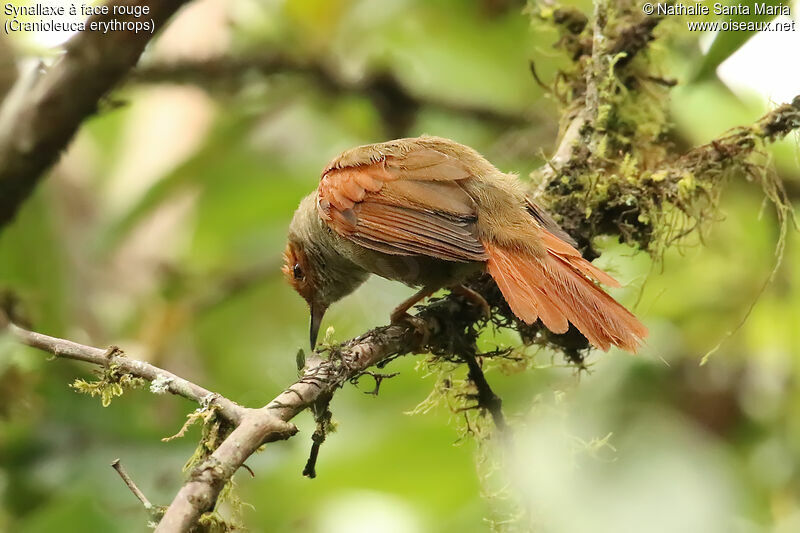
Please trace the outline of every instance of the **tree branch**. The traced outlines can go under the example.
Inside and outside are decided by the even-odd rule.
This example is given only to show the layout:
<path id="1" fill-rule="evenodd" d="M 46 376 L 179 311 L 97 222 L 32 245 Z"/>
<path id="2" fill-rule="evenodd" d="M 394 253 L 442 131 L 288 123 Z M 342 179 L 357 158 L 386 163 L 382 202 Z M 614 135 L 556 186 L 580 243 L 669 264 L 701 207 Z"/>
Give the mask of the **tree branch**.
<path id="1" fill-rule="evenodd" d="M 312 436 L 312 447 L 310 451 L 309 457 L 302 473 L 303 475 L 312 479 L 316 477 L 316 466 L 319 450 L 321 446 L 324 442 L 331 425 L 332 414 L 330 410 L 330 404 L 332 397 L 328 396 L 319 398 L 311 407 L 317 426 Z"/>
<path id="2" fill-rule="evenodd" d="M 468 378 L 475 386 L 477 391 L 476 396 L 478 407 L 487 411 L 491 416 L 497 429 L 503 434 L 509 430 L 502 409 L 502 403 L 501 398 L 496 395 L 486 379 L 480 364 L 474 354 L 464 355 L 464 359 L 468 367 Z"/>
<path id="3" fill-rule="evenodd" d="M 644 17 L 637 2 L 628 1 L 611 4 L 605 0 L 597 0 L 592 22 L 575 8 L 533 9 L 533 16 L 561 27 L 562 39 L 555 45 L 568 53 L 574 66 L 558 74 L 556 86 L 564 106 L 559 138 L 553 159 L 531 174 L 538 186 L 534 196 L 553 213 L 565 231 L 575 239 L 584 255 L 591 260 L 598 255 L 591 242 L 598 235 L 612 235 L 659 258 L 667 246 L 712 220 L 724 180 L 735 171 L 760 185 L 766 197 L 775 205 L 783 231 L 793 214 L 782 183 L 758 156 L 766 145 L 799 128 L 800 97 L 769 112 L 753 125 L 737 128 L 704 146 L 693 148 L 681 156 L 671 142 L 667 91 L 676 83 L 663 78 L 646 53 L 661 17 Z"/>
<path id="4" fill-rule="evenodd" d="M 189 399 L 203 406 L 214 405 L 222 416 L 233 424 L 238 423 L 244 417 L 248 410 L 232 401 L 172 373 L 143 361 L 126 357 L 117 347 L 103 349 L 85 345 L 27 330 L 12 323 L 7 323 L 7 330 L 18 342 L 41 350 L 60 358 L 70 359 L 90 363 L 104 368 L 115 367 L 122 372 L 151 382 L 151 390 L 158 393 L 168 392 Z M 0 316 L 0 331 L 2 331 L 4 316 Z"/>
<path id="5" fill-rule="evenodd" d="M 124 75 L 137 61 L 153 33 L 146 31 L 91 31 L 88 29 L 76 35 L 66 44 L 64 53 L 54 66 L 42 73 L 39 68 L 20 79 L 3 102 L 0 112 L 0 228 L 12 220 L 20 206 L 34 188 L 43 173 L 56 161 L 83 121 L 97 110 L 100 99 L 113 88 Z M 111 0 L 107 6 L 149 6 L 150 12 L 148 16 L 158 30 L 187 0 Z M 130 15 L 108 15 L 91 16 L 87 23 L 117 21 L 124 22 L 140 20 Z"/>
<path id="6" fill-rule="evenodd" d="M 574 83 L 573 93 L 569 99 L 572 103 L 565 111 L 558 142 L 553 155 L 546 164 L 533 173 L 540 185 L 539 193 L 567 169 L 584 164 L 591 153 L 581 141 L 591 138 L 592 130 L 590 126 L 597 115 L 600 99 L 601 86 L 604 79 L 618 72 L 640 54 L 654 38 L 653 33 L 664 17 L 656 16 L 638 16 L 619 30 L 615 38 L 603 47 L 607 40 L 605 35 L 608 13 L 608 2 L 598 0 L 595 4 L 595 19 L 592 26 L 588 26 L 588 20 L 577 8 L 559 7 L 553 15 L 553 21 L 562 27 L 566 37 L 560 45 L 573 55 L 573 62 L 577 65 L 583 65 L 585 83 Z M 608 68 L 615 57 L 612 70 Z M 675 3 L 671 0 L 665 3 Z"/>
<path id="7" fill-rule="evenodd" d="M 0 35 L 0 102 L 13 85 L 16 80 L 18 74 L 12 49 L 9 43 L 8 37 L 4 35 Z"/>
<path id="8" fill-rule="evenodd" d="M 187 532 L 197 521 L 202 514 L 213 507 L 221 489 L 250 455 L 256 452 L 263 443 L 288 437 L 295 433 L 287 433 L 288 421 L 321 399 L 328 398 L 347 381 L 372 366 L 393 356 L 423 351 L 419 336 L 413 328 L 403 325 L 392 325 L 375 329 L 357 338 L 328 350 L 328 359 L 322 359 L 317 351 L 308 360 L 302 377 L 263 408 L 250 413 L 206 461 L 195 469 L 168 508 L 157 528 L 156 533 Z M 423 312 L 421 317 L 432 332 L 441 330 L 436 314 Z"/>
<path id="9" fill-rule="evenodd" d="M 210 398 L 221 414 L 237 426 L 212 454 L 191 472 L 188 479 L 168 508 L 156 531 L 163 533 L 189 531 L 203 513 L 212 509 L 221 490 L 243 463 L 265 443 L 290 438 L 298 429 L 288 421 L 307 408 L 333 395 L 338 388 L 370 367 L 398 355 L 428 351 L 441 352 L 450 349 L 455 341 L 473 343 L 478 331 L 466 332 L 468 325 L 473 324 L 480 315 L 480 310 L 470 309 L 454 298 L 434 301 L 420 310 L 418 316 L 429 333 L 426 345 L 416 328 L 406 325 L 392 325 L 378 328 L 342 344 L 319 349 L 308 358 L 302 377 L 261 409 L 247 409 L 171 373 L 142 361 L 126 358 L 116 349 L 105 350 L 33 332 L 12 324 L 0 311 L 0 331 L 4 325 L 11 335 L 21 343 L 63 358 L 81 361 L 105 367 L 116 365 L 121 371 L 153 382 L 158 381 L 170 392 L 202 403 Z"/>

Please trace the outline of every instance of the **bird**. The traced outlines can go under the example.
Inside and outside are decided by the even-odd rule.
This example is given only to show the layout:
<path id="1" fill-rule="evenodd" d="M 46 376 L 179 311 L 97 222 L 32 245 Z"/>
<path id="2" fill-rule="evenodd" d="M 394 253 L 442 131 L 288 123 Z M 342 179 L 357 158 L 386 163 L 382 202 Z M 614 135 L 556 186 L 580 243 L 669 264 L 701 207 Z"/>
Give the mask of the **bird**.
<path id="1" fill-rule="evenodd" d="M 538 321 L 554 333 L 566 333 L 570 323 L 595 347 L 606 351 L 613 345 L 635 354 L 648 334 L 646 326 L 601 288 L 600 283 L 614 288 L 621 284 L 580 255 L 573 240 L 530 196 L 516 175 L 500 171 L 473 148 L 445 138 L 424 135 L 356 147 L 339 154 L 323 169 L 317 189 L 302 199 L 290 223 L 282 270 L 290 285 L 306 300 L 310 311 L 310 344 L 315 347 L 320 325 L 328 307 L 354 291 L 372 274 L 403 283 L 419 290 L 390 313 L 392 324 L 411 317 L 408 309 L 443 288 L 465 295 L 488 311 L 489 307 L 481 295 L 463 285 L 472 276 L 487 272 L 495 281 L 512 312 L 527 325 Z"/>

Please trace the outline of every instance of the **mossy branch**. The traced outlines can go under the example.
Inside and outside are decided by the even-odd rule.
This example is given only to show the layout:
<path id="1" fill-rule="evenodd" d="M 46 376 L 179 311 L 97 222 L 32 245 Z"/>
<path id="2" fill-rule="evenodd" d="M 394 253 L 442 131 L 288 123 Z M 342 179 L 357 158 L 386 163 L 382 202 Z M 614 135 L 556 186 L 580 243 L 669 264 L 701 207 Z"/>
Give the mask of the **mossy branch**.
<path id="1" fill-rule="evenodd" d="M 564 109 L 558 145 L 550 162 L 532 174 L 540 202 L 549 207 L 567 232 L 573 235 L 588 258 L 597 257 L 591 241 L 598 235 L 613 235 L 659 258 L 668 245 L 712 220 L 724 180 L 736 172 L 760 184 L 767 198 L 775 205 L 782 222 L 793 215 L 781 181 L 758 159 L 766 145 L 800 128 L 800 97 L 771 111 L 753 125 L 737 128 L 708 144 L 679 155 L 669 139 L 671 125 L 668 116 L 669 89 L 676 83 L 663 77 L 646 46 L 655 38 L 660 18 L 643 16 L 637 2 L 608 3 L 604 0 L 595 3 L 595 17 L 591 24 L 572 8 L 538 5 L 530 10 L 534 19 L 559 28 L 563 37 L 556 44 L 571 60 L 570 67 L 560 73 L 553 87 Z"/>

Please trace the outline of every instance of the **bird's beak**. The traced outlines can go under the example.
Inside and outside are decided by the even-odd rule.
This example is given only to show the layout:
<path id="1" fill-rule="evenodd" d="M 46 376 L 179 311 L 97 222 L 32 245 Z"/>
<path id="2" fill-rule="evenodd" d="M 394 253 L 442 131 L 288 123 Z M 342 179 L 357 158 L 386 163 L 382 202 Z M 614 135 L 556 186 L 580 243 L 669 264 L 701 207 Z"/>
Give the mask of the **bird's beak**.
<path id="1" fill-rule="evenodd" d="M 326 307 L 318 303 L 309 303 L 310 311 L 310 343 L 312 351 L 315 348 L 318 335 L 322 320 L 328 307 Z"/>

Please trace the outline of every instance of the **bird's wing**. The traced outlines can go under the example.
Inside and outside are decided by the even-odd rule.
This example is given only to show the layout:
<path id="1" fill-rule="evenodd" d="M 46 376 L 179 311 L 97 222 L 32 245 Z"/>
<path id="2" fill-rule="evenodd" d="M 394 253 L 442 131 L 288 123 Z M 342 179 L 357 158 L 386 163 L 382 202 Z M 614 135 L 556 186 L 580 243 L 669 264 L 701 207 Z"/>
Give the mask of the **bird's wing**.
<path id="1" fill-rule="evenodd" d="M 456 158 L 428 147 L 417 147 L 402 155 L 387 155 L 367 153 L 360 159 L 351 152 L 334 161 L 323 173 L 318 189 L 318 211 L 325 222 L 337 233 L 367 248 L 394 255 L 424 255 L 452 261 L 482 261 L 487 259 L 486 252 L 475 231 L 476 211 L 474 201 L 459 185 L 459 181 L 472 177 L 468 168 Z"/>
<path id="2" fill-rule="evenodd" d="M 578 246 L 574 239 L 562 229 L 550 214 L 528 197 L 526 199 L 528 212 L 532 215 L 539 225 L 541 227 L 557 237 L 571 246 L 575 248 Z"/>

